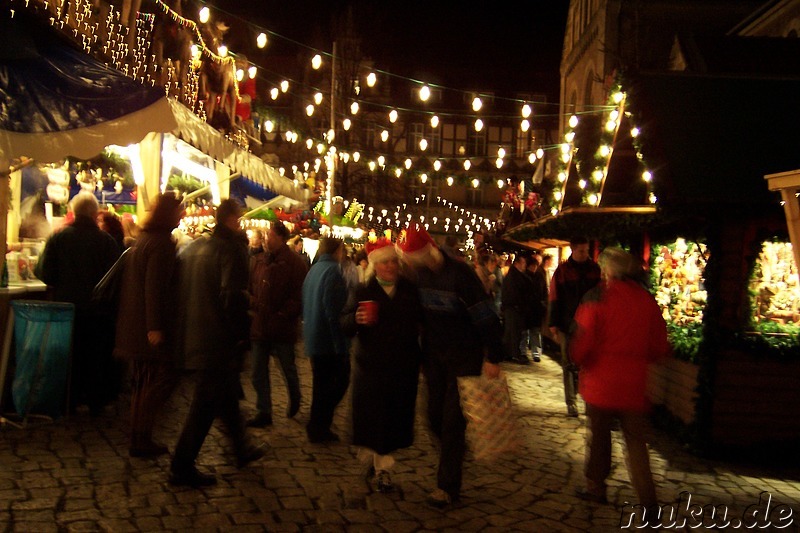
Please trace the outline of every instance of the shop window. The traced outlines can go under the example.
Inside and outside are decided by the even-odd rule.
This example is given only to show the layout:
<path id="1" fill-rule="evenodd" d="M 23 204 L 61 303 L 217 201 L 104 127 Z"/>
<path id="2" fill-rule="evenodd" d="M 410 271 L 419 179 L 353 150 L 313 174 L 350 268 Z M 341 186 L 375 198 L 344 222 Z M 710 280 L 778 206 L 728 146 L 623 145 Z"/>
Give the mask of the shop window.
<path id="1" fill-rule="evenodd" d="M 702 317 L 707 297 L 703 277 L 708 255 L 706 246 L 702 243 L 688 242 L 680 237 L 674 243 L 656 246 L 653 256 L 652 275 L 652 289 L 666 321 L 677 326 L 699 325 L 702 321 Z"/>
<path id="2" fill-rule="evenodd" d="M 784 242 L 765 242 L 757 259 L 750 285 L 751 293 L 754 298 L 754 318 L 756 323 L 772 323 L 780 325 L 800 325 L 800 287 L 798 283 L 798 275 L 793 253 L 792 244 Z"/>

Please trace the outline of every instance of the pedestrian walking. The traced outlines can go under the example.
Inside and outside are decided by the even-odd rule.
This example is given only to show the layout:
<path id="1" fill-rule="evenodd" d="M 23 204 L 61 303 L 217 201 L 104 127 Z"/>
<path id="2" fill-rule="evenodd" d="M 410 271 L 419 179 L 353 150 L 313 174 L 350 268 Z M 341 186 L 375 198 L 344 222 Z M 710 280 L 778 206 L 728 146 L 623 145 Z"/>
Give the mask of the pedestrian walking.
<path id="1" fill-rule="evenodd" d="M 299 321 L 302 311 L 302 286 L 307 272 L 306 261 L 288 246 L 289 231 L 281 221 L 275 221 L 267 233 L 266 252 L 255 257 L 250 277 L 250 290 L 253 297 L 253 307 L 254 313 L 251 330 L 252 350 L 251 380 L 256 393 L 256 415 L 246 423 L 251 427 L 264 427 L 272 424 L 272 408 L 269 363 L 272 354 L 277 359 L 286 383 L 288 396 L 286 416 L 290 419 L 296 415 L 300 407 L 301 398 L 300 385 L 296 365 L 295 345 L 298 338 Z"/>
<path id="2" fill-rule="evenodd" d="M 457 377 L 484 374 L 492 379 L 498 377 L 503 356 L 500 321 L 489 296 L 472 268 L 465 263 L 452 258 L 440 251 L 431 237 L 424 229 L 414 225 L 403 231 L 398 242 L 402 260 L 415 270 L 423 311 L 423 352 L 425 359 L 423 370 L 428 391 L 428 419 L 430 427 L 440 446 L 436 488 L 427 499 L 428 504 L 441 509 L 459 500 L 462 483 L 462 468 L 466 448 L 465 435 L 466 423 L 460 405 Z"/>
<path id="3" fill-rule="evenodd" d="M 236 200 L 226 199 L 217 207 L 216 224 L 210 237 L 200 237 L 187 246 L 179 256 L 180 272 L 180 303 L 179 334 L 183 368 L 196 371 L 194 397 L 172 460 L 170 483 L 174 485 L 203 486 L 216 484 L 216 477 L 196 470 L 195 461 L 214 419 L 220 418 L 233 444 L 237 467 L 242 467 L 264 455 L 264 448 L 248 444 L 239 407 L 240 377 L 244 357 L 249 348 L 249 322 L 248 267 L 247 235 L 240 229 L 239 220 L 243 212 Z"/>
<path id="4" fill-rule="evenodd" d="M 345 316 L 344 324 L 347 332 L 355 334 L 353 383 L 352 388 L 352 445 L 360 447 L 359 457 L 368 464 L 367 477 L 377 492 L 388 492 L 394 489 L 390 474 L 395 462 L 392 452 L 412 445 L 414 437 L 415 407 L 421 358 L 419 340 L 422 310 L 416 286 L 400 273 L 399 259 L 393 243 L 388 238 L 380 238 L 374 243 L 366 243 L 369 265 L 365 284 L 358 288 Z"/>
<path id="5" fill-rule="evenodd" d="M 571 360 L 567 349 L 569 333 L 574 314 L 584 294 L 600 281 L 600 268 L 589 256 L 589 243 L 585 237 L 574 237 L 570 242 L 571 254 L 567 261 L 558 266 L 552 277 L 549 292 L 549 327 L 554 339 L 560 344 L 565 400 L 568 417 L 579 417 L 576 392 L 578 376 L 576 368 Z"/>
<path id="6" fill-rule="evenodd" d="M 501 310 L 503 318 L 504 333 L 503 340 L 505 344 L 507 357 L 509 361 L 520 364 L 530 364 L 528 357 L 521 349 L 523 338 L 523 334 L 526 330 L 529 316 L 528 308 L 532 297 L 533 287 L 532 281 L 525 273 L 527 266 L 527 261 L 522 253 L 517 253 L 514 257 L 512 264 L 503 280 L 501 294 Z"/>
<path id="7" fill-rule="evenodd" d="M 153 440 L 153 429 L 156 419 L 177 383 L 174 349 L 175 317 L 174 311 L 177 305 L 177 267 L 176 244 L 171 235 L 172 230 L 177 227 L 184 212 L 181 202 L 173 193 L 158 196 L 135 244 L 127 253 L 117 323 L 114 356 L 128 362 L 131 376 L 130 437 L 129 454 L 133 457 L 153 457 L 169 453 L 166 446 Z"/>
<path id="8" fill-rule="evenodd" d="M 625 440 L 629 475 L 642 506 L 649 512 L 658 504 L 650 466 L 647 444 L 649 430 L 647 416 L 649 405 L 646 394 L 648 366 L 669 355 L 670 349 L 664 319 L 652 295 L 632 277 L 638 274 L 640 262 L 621 248 L 607 248 L 598 256 L 603 281 L 585 295 L 575 314 L 576 331 L 570 344 L 571 356 L 580 369 L 580 392 L 586 403 L 587 421 L 586 459 L 585 466 L 586 487 L 579 492 L 579 496 L 597 502 L 606 502 L 606 481 L 611 469 L 611 426 L 618 420 Z"/>
<path id="9" fill-rule="evenodd" d="M 306 355 L 311 359 L 312 373 L 312 400 L 310 418 L 306 428 L 310 443 L 326 443 L 339 441 L 339 437 L 331 429 L 335 409 L 343 398 L 349 385 L 350 373 L 349 344 L 342 329 L 341 317 L 349 293 L 340 267 L 346 253 L 342 239 L 327 237 L 320 240 L 318 258 L 311 267 L 304 281 L 302 290 L 303 308 L 303 333 Z"/>

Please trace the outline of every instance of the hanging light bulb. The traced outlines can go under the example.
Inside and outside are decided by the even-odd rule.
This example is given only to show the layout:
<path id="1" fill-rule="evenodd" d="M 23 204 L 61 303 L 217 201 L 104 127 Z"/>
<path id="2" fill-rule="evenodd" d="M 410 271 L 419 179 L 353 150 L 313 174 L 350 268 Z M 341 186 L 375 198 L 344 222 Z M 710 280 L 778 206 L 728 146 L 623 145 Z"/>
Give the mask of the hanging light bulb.
<path id="1" fill-rule="evenodd" d="M 274 129 L 274 122 L 271 120 L 266 120 L 264 123 L 264 128 L 267 133 L 272 133 Z"/>
<path id="2" fill-rule="evenodd" d="M 313 104 L 308 104 L 310 105 L 306 106 L 306 113 L 309 117 L 313 115 L 315 108 Z"/>
<path id="3" fill-rule="evenodd" d="M 602 180 L 603 176 L 603 171 L 599 169 L 597 169 L 593 171 L 591 175 L 592 179 L 596 182 L 600 182 Z"/>
<path id="4" fill-rule="evenodd" d="M 314 94 L 314 101 L 316 105 L 321 105 L 321 104 L 323 100 L 323 94 L 320 92 L 318 92 Z"/>
<path id="5" fill-rule="evenodd" d="M 272 88 L 270 92 L 270 97 L 271 95 L 272 100 L 276 100 L 278 98 L 279 94 L 279 89 L 277 88 Z"/>
<path id="6" fill-rule="evenodd" d="M 560 183 L 564 183 L 566 181 L 566 177 L 567 177 L 565 172 L 562 171 L 558 173 L 557 178 Z"/>
<path id="7" fill-rule="evenodd" d="M 335 138 L 335 130 L 331 128 L 327 131 L 326 135 L 326 139 L 328 143 L 333 143 L 333 142 Z M 334 150 L 336 148 L 332 147 L 333 151 Z"/>
<path id="8" fill-rule="evenodd" d="M 608 157 L 611 152 L 611 148 L 607 145 L 601 145 L 599 149 L 599 152 L 602 157 Z"/>
<path id="9" fill-rule="evenodd" d="M 529 131 L 530 127 L 530 123 L 527 119 L 523 119 L 520 124 L 520 128 L 522 132 L 526 132 Z"/>
<path id="10" fill-rule="evenodd" d="M 318 142 L 317 147 L 318 154 L 322 155 L 325 151 L 325 146 L 323 143 L 319 143 Z"/>
<path id="11" fill-rule="evenodd" d="M 652 175 L 650 171 L 646 170 L 642 173 L 642 177 L 645 182 L 650 182 L 652 179 Z"/>
<path id="12" fill-rule="evenodd" d="M 356 115 L 357 114 L 359 110 L 359 106 L 358 102 L 355 101 L 351 103 L 350 110 L 352 115 Z"/>
<path id="13" fill-rule="evenodd" d="M 439 124 L 439 118 L 437 115 L 433 115 L 430 120 L 431 127 L 433 128 L 437 128 Z"/>
<path id="14" fill-rule="evenodd" d="M 395 123 L 397 121 L 398 117 L 398 112 L 394 109 L 389 112 L 389 119 L 391 123 Z"/>
<path id="15" fill-rule="evenodd" d="M 352 124 L 350 119 L 349 118 L 345 118 L 342 123 L 343 129 L 348 132 Z"/>
<path id="16" fill-rule="evenodd" d="M 526 119 L 529 118 L 532 112 L 532 109 L 530 105 L 526 103 L 522 106 L 521 111 L 521 116 Z"/>
<path id="17" fill-rule="evenodd" d="M 210 18 L 210 9 L 206 6 L 204 6 L 204 7 L 200 9 L 199 14 L 199 19 L 198 17 L 199 22 L 204 24 L 208 22 Z"/>
<path id="18" fill-rule="evenodd" d="M 473 111 L 478 112 L 482 107 L 482 102 L 481 98 L 476 96 L 473 100 L 472 103 L 472 107 Z"/>
<path id="19" fill-rule="evenodd" d="M 431 93 L 430 88 L 426 85 L 422 85 L 422 86 L 419 90 L 419 97 L 421 101 L 426 102 L 430 97 Z"/>
<path id="20" fill-rule="evenodd" d="M 506 151 L 503 147 L 499 147 L 497 153 L 498 158 L 504 158 L 506 155 Z"/>
<path id="21" fill-rule="evenodd" d="M 372 87 L 376 84 L 377 78 L 376 74 L 374 72 L 370 72 L 367 76 L 366 79 L 368 87 Z"/>
<path id="22" fill-rule="evenodd" d="M 570 118 L 568 123 L 571 128 L 575 128 L 577 126 L 578 122 L 578 118 L 576 115 L 572 115 Z"/>
<path id="23" fill-rule="evenodd" d="M 425 138 L 421 139 L 419 143 L 419 147 L 421 151 L 426 151 L 428 146 L 428 142 Z"/>
<path id="24" fill-rule="evenodd" d="M 570 144 L 566 143 L 562 143 L 560 146 L 560 150 L 562 154 L 568 153 L 571 152 L 572 148 Z"/>
<path id="25" fill-rule="evenodd" d="M 598 197 L 597 194 L 592 193 L 588 198 L 588 203 L 591 205 L 597 205 L 598 201 Z"/>
<path id="26" fill-rule="evenodd" d="M 657 198 L 655 194 L 654 193 L 650 193 L 648 198 L 650 203 L 653 204 L 657 203 Z"/>
<path id="27" fill-rule="evenodd" d="M 289 89 L 289 83 L 287 80 L 283 80 L 280 84 L 280 88 L 281 92 L 286 93 Z"/>
<path id="28" fill-rule="evenodd" d="M 311 61 L 312 69 L 317 70 L 321 67 L 322 61 L 321 55 L 319 54 L 315 54 L 317 55 L 314 55 Z"/>
<path id="29" fill-rule="evenodd" d="M 468 171 L 471 167 L 471 163 L 469 159 L 468 159 L 464 161 L 463 165 L 464 169 Z"/>
<path id="30" fill-rule="evenodd" d="M 286 140 L 290 142 L 292 141 L 293 132 L 290 130 L 288 131 L 286 131 L 285 136 Z"/>
<path id="31" fill-rule="evenodd" d="M 262 32 L 257 36 L 256 43 L 258 48 L 262 49 L 266 47 L 268 40 L 267 34 Z"/>
<path id="32" fill-rule="evenodd" d="M 538 148 L 540 149 L 537 149 L 536 154 L 537 158 L 540 159 L 543 157 L 544 152 L 542 148 Z"/>
<path id="33" fill-rule="evenodd" d="M 242 69 L 237 69 L 236 72 L 236 76 L 237 82 L 241 82 L 244 78 L 244 70 Z"/>
<path id="34" fill-rule="evenodd" d="M 250 79 L 255 79 L 257 75 L 257 68 L 255 65 L 251 65 L 248 69 L 248 75 Z"/>
<path id="35" fill-rule="evenodd" d="M 454 178 L 452 176 L 448 176 L 446 180 L 448 186 L 452 186 L 454 182 Z"/>
<path id="36" fill-rule="evenodd" d="M 630 131 L 632 137 L 635 138 L 640 134 L 640 129 L 637 127 L 633 127 Z"/>
<path id="37" fill-rule="evenodd" d="M 441 163 L 439 160 L 435 160 L 433 164 L 433 166 L 434 170 L 438 172 L 441 168 Z"/>
<path id="38" fill-rule="evenodd" d="M 502 158 L 497 158 L 495 163 L 497 168 L 499 169 L 503 167 L 504 162 Z"/>
<path id="39" fill-rule="evenodd" d="M 427 174 L 424 173 L 420 175 L 420 181 L 423 185 L 424 184 L 427 182 L 428 178 Z"/>
<path id="40" fill-rule="evenodd" d="M 474 178 L 472 181 L 472 184 L 473 188 L 478 188 L 480 184 L 480 182 L 478 178 Z"/>
<path id="41" fill-rule="evenodd" d="M 378 158 L 377 163 L 378 161 L 379 166 L 384 167 L 385 163 L 385 157 L 382 155 L 381 154 Z"/>
<path id="42" fill-rule="evenodd" d="M 536 160 L 537 159 L 535 154 L 534 153 L 530 153 L 528 157 L 528 160 L 530 164 L 534 164 Z"/>
<path id="43" fill-rule="evenodd" d="M 387 141 L 389 137 L 389 133 L 387 130 L 383 130 L 381 133 L 381 138 L 382 142 L 387 142 Z"/>
<path id="44" fill-rule="evenodd" d="M 309 138 L 309 139 L 306 140 L 306 148 L 310 150 L 313 146 L 313 140 Z"/>
<path id="45" fill-rule="evenodd" d="M 360 159 L 360 153 L 357 151 L 353 153 L 352 156 L 354 162 L 358 162 Z"/>
<path id="46" fill-rule="evenodd" d="M 342 152 L 341 154 L 341 158 L 345 164 L 349 162 L 350 156 L 350 154 L 346 152 Z"/>
<path id="47" fill-rule="evenodd" d="M 497 181 L 497 185 L 498 189 L 502 189 L 504 187 L 505 183 L 505 181 L 501 179 L 498 179 Z"/>
<path id="48" fill-rule="evenodd" d="M 613 94 L 612 98 L 614 102 L 614 103 L 619 104 L 622 100 L 624 97 L 624 93 L 620 91 L 618 91 Z"/>
<path id="49" fill-rule="evenodd" d="M 583 189 L 585 189 L 587 184 L 586 180 L 581 179 L 578 183 L 580 188 Z"/>
<path id="50" fill-rule="evenodd" d="M 483 128 L 484 124 L 482 120 L 481 119 L 477 119 L 474 124 L 474 128 L 476 132 L 480 132 Z"/>
<path id="51" fill-rule="evenodd" d="M 574 131 L 570 131 L 565 134 L 565 139 L 568 143 L 572 143 L 575 137 L 575 133 Z"/>
<path id="52" fill-rule="evenodd" d="M 223 44 L 219 46 L 217 51 L 219 56 L 222 57 L 226 57 L 228 54 L 228 47 Z"/>
<path id="53" fill-rule="evenodd" d="M 397 178 L 400 178 L 402 174 L 402 171 L 399 167 L 395 169 L 395 174 Z"/>
<path id="54" fill-rule="evenodd" d="M 374 171 L 376 168 L 376 164 L 374 161 L 370 161 L 368 164 L 369 169 L 370 171 Z"/>
<path id="55" fill-rule="evenodd" d="M 561 191 L 555 191 L 554 194 L 554 198 L 556 201 L 560 201 L 562 199 L 562 195 L 563 196 Z"/>
<path id="56" fill-rule="evenodd" d="M 409 158 L 408 158 L 404 161 L 404 165 L 407 170 L 410 170 L 412 166 L 412 160 Z"/>

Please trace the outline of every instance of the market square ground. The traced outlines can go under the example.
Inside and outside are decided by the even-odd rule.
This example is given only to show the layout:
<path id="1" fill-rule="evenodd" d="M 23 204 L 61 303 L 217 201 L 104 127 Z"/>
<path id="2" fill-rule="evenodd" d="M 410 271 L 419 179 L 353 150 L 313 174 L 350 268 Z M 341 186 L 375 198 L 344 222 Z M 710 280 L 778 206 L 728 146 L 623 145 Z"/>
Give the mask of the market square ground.
<path id="1" fill-rule="evenodd" d="M 284 419 L 285 391 L 274 361 L 271 366 L 275 425 L 250 432 L 254 440 L 267 442 L 271 448 L 264 460 L 238 471 L 224 449 L 226 440 L 215 425 L 200 454 L 199 468 L 217 474 L 219 485 L 201 491 L 168 486 L 169 459 L 147 460 L 127 457 L 127 398 L 123 397 L 98 419 L 80 413 L 67 420 L 20 429 L 4 426 L 0 432 L 0 531 L 391 531 L 616 531 L 628 523 L 635 497 L 627 477 L 620 434 L 614 436 L 614 470 L 610 478 L 609 505 L 587 504 L 573 495 L 581 484 L 584 449 L 584 421 L 565 417 L 560 366 L 548 357 L 530 366 L 504 365 L 526 442 L 519 453 L 490 464 L 467 461 L 461 504 L 440 512 L 423 503 L 434 484 L 436 453 L 419 414 L 415 446 L 400 453 L 394 480 L 398 490 L 390 494 L 373 493 L 364 480 L 354 449 L 346 444 L 314 445 L 307 443 L 304 426 L 309 410 L 311 375 L 308 359 L 300 354 L 298 363 L 304 396 L 301 411 L 295 420 Z M 725 507 L 731 531 L 746 512 L 760 511 L 758 527 L 771 517 L 773 526 L 788 525 L 780 531 L 800 531 L 800 467 L 751 467 L 699 458 L 682 449 L 675 438 L 656 431 L 651 453 L 659 497 L 687 516 L 687 497 L 691 496 L 691 505 Z M 192 395 L 190 383 L 184 379 L 169 403 L 156 435 L 173 448 Z M 334 429 L 347 441 L 349 407 L 346 399 L 338 410 Z M 244 413 L 252 413 L 254 396 L 247 374 L 243 374 Z M 791 519 L 780 522 L 777 510 L 792 510 Z M 678 520 L 671 529 L 691 531 Z M 737 524 L 743 529 L 754 521 Z M 764 517 L 769 496 L 769 516 Z"/>

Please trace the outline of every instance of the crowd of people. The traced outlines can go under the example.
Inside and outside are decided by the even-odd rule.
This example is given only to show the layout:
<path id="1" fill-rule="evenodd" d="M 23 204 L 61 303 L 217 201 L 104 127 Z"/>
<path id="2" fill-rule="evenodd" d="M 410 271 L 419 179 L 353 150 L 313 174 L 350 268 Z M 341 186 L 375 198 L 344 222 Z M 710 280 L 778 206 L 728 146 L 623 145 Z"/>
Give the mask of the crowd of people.
<path id="1" fill-rule="evenodd" d="M 123 288 L 114 325 L 113 360 L 126 362 L 131 397 L 129 455 L 156 458 L 170 451 L 153 437 L 155 421 L 184 371 L 194 380 L 194 396 L 171 460 L 170 484 L 196 487 L 215 484 L 215 476 L 199 471 L 194 464 L 213 421 L 219 417 L 231 441 L 237 466 L 241 468 L 265 455 L 265 444 L 257 445 L 245 428 L 264 428 L 273 424 L 269 363 L 274 355 L 286 384 L 288 419 L 301 409 L 301 390 L 296 363 L 299 340 L 312 368 L 312 397 L 306 431 L 310 443 L 328 445 L 341 440 L 332 427 L 335 411 L 350 390 L 351 444 L 357 447 L 368 479 L 377 492 L 391 492 L 396 451 L 413 445 L 416 402 L 420 373 L 427 389 L 426 419 L 439 451 L 436 483 L 426 502 L 441 509 L 459 501 L 467 443 L 458 387 L 458 376 L 499 377 L 501 361 L 525 364 L 542 360 L 544 331 L 560 345 L 567 416 L 578 417 L 576 386 L 585 400 L 588 432 L 585 489 L 578 495 L 596 502 L 605 501 L 605 480 L 610 470 L 610 429 L 619 420 L 629 451 L 631 479 L 644 504 L 655 505 L 656 497 L 648 462 L 645 383 L 647 365 L 669 354 L 665 324 L 652 297 L 640 281 L 641 263 L 619 248 L 605 248 L 597 263 L 591 259 L 588 239 L 575 237 L 571 243 L 572 255 L 552 272 L 553 257 L 529 251 L 514 254 L 507 265 L 497 254 L 483 253 L 470 262 L 450 235 L 441 246 L 420 226 L 410 225 L 393 241 L 385 237 L 369 241 L 355 258 L 348 258 L 342 239 L 322 237 L 313 263 L 284 223 L 274 221 L 266 234 L 241 230 L 242 206 L 230 198 L 218 205 L 214 230 L 179 248 L 173 234 L 184 212 L 180 200 L 169 192 L 158 197 L 134 241 L 111 237 L 115 221 L 100 213 L 94 195 L 81 193 L 71 202 L 75 221 L 49 238 L 38 266 L 40 278 L 52 288 L 54 298 L 76 304 L 71 406 L 86 404 L 95 415 L 113 396 L 104 391 L 101 360 L 112 352 L 85 323 L 104 313 L 91 305 L 91 290 L 126 247 Z M 246 420 L 240 409 L 242 372 L 248 368 L 256 399 L 256 411 Z"/>

